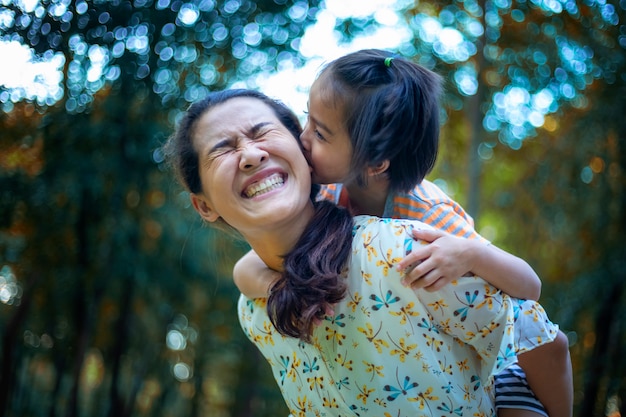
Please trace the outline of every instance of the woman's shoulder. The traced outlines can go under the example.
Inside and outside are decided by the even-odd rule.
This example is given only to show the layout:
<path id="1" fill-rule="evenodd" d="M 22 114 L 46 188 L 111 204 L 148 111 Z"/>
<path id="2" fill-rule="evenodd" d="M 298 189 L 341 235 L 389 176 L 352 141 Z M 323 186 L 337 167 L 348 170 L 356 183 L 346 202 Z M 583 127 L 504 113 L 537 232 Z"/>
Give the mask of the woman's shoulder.
<path id="1" fill-rule="evenodd" d="M 368 215 L 357 215 L 353 217 L 354 229 L 357 230 L 367 229 L 372 230 L 382 230 L 380 231 L 388 230 L 396 234 L 400 230 L 410 231 L 413 228 L 434 229 L 429 225 L 418 220 L 402 218 L 394 218 L 380 217 Z"/>
<path id="2" fill-rule="evenodd" d="M 355 249 L 370 246 L 376 243 L 376 246 L 390 249 L 395 248 L 402 251 L 406 254 L 411 250 L 415 242 L 412 231 L 415 229 L 433 229 L 431 226 L 416 220 L 389 218 L 382 218 L 374 216 L 360 215 L 354 217 L 353 224 L 353 246 Z"/>

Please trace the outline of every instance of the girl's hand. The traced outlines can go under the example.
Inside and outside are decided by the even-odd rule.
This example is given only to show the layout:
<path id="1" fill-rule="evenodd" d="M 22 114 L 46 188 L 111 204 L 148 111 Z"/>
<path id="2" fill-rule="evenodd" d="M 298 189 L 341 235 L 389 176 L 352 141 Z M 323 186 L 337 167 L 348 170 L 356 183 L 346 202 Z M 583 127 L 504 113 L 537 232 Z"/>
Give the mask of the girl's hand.
<path id="1" fill-rule="evenodd" d="M 416 240 L 420 240 L 427 244 L 419 245 L 401 261 L 396 266 L 398 270 L 406 272 L 401 284 L 414 289 L 424 288 L 429 291 L 435 291 L 464 275 L 468 274 L 472 270 L 473 260 L 475 255 L 474 248 L 478 242 L 472 240 L 454 236 L 438 230 L 429 230 L 413 229 L 413 236 Z"/>

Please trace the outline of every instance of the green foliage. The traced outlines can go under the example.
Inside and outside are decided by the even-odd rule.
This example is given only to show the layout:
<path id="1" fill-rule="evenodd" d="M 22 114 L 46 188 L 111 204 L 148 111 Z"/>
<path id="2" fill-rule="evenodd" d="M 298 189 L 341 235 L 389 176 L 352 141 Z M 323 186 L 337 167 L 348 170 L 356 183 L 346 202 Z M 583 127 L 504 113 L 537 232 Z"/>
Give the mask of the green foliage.
<path id="1" fill-rule="evenodd" d="M 96 413 L 110 415 L 238 415 L 254 406 L 261 415 L 288 414 L 266 366 L 238 328 L 235 309 L 238 294 L 230 280 L 231 264 L 245 251 L 244 245 L 218 238 L 192 214 L 185 196 L 163 166 L 158 148 L 173 128 L 176 114 L 211 89 L 224 88 L 231 79 L 241 79 L 289 60 L 298 61 L 292 44 L 313 17 L 315 2 L 197 2 L 193 1 L 38 2 L 31 11 L 16 3 L 2 3 L 2 39 L 22 42 L 43 56 L 63 55 L 63 93 L 53 98 L 31 98 L 16 92 L 0 94 L 4 107 L 0 165 L 2 229 L 0 245 L 4 281 L 14 275 L 11 294 L 0 311 L 3 336 L 0 400 L 5 415 L 92 415 Z M 252 393 L 244 402 L 232 393 L 247 390 Z M 266 393 L 255 385 L 271 387 Z"/>
<path id="2" fill-rule="evenodd" d="M 317 13 L 317 2 L 280 1 L 40 1 L 27 11 L 21 3 L 5 1 L 0 6 L 0 39 L 27 44 L 44 58 L 61 57 L 63 76 L 59 91 L 50 97 L 29 96 L 28 92 L 0 87 L 0 246 L 0 326 L 1 332 L 0 405 L 6 416 L 71 415 L 147 416 L 152 415 L 271 416 L 288 414 L 266 364 L 239 329 L 235 308 L 238 294 L 230 279 L 231 264 L 246 250 L 245 245 L 225 239 L 203 226 L 164 165 L 158 149 L 172 130 L 180 111 L 205 93 L 287 65 L 299 66 L 298 40 Z M 402 15 L 415 36 L 398 46 L 398 52 L 440 72 L 446 79 L 445 120 L 440 161 L 432 178 L 447 186 L 477 220 L 478 229 L 495 243 L 528 260 L 545 280 L 542 302 L 571 339 L 577 392 L 577 416 L 605 415 L 619 398 L 624 402 L 625 290 L 625 184 L 626 32 L 624 2 L 454 2 L 400 2 Z M 335 26 L 345 42 L 379 24 L 370 17 L 339 19 Z M 459 41 L 453 47 L 445 43 L 441 32 Z"/>

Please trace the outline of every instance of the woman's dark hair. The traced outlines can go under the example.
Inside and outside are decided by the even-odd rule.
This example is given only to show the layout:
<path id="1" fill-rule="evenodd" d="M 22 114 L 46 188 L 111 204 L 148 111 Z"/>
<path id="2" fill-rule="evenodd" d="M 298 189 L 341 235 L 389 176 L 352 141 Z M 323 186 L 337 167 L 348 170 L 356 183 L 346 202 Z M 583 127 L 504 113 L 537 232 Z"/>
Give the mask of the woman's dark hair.
<path id="1" fill-rule="evenodd" d="M 280 121 L 294 136 L 297 141 L 302 130 L 298 119 L 293 112 L 282 103 L 254 90 L 240 89 L 231 89 L 209 93 L 204 99 L 192 104 L 185 113 L 175 132 L 163 147 L 163 152 L 180 183 L 191 193 L 199 193 L 202 189 L 199 172 L 199 160 L 197 151 L 194 146 L 192 135 L 196 123 L 204 113 L 216 106 L 234 98 L 243 97 L 255 98 L 269 106 Z"/>
<path id="2" fill-rule="evenodd" d="M 316 208 L 314 216 L 307 226 L 293 250 L 284 256 L 284 268 L 282 278 L 273 285 L 267 304 L 268 314 L 273 324 L 281 334 L 301 339 L 308 342 L 316 321 L 320 321 L 324 318 L 328 309 L 344 297 L 346 284 L 341 275 L 352 250 L 352 217 L 348 211 L 328 201 L 315 202 Z"/>
<path id="3" fill-rule="evenodd" d="M 267 303 L 268 314 L 273 324 L 281 334 L 309 341 L 315 322 L 322 319 L 330 306 L 343 298 L 345 291 L 345 284 L 340 275 L 351 253 L 352 231 L 352 219 L 348 211 L 324 200 L 315 204 L 316 210 L 314 216 L 292 250 L 284 256 L 284 268 L 282 277 L 273 287 Z M 193 144 L 193 133 L 196 123 L 204 113 L 217 105 L 237 97 L 250 97 L 255 98 L 271 107 L 281 123 L 293 134 L 294 140 L 298 140 L 301 130 L 297 117 L 283 104 L 253 90 L 240 90 L 234 89 L 210 93 L 206 98 L 191 105 L 180 122 L 178 128 L 163 147 L 163 151 L 178 180 L 191 193 L 201 192 L 202 188 L 200 177 L 198 154 Z M 310 196 L 313 201 L 319 187 L 314 185 Z"/>
<path id="4" fill-rule="evenodd" d="M 351 140 L 353 149 L 351 172 L 355 173 L 357 184 L 366 185 L 365 168 L 374 167 L 386 160 L 391 161 L 387 172 L 392 190 L 408 192 L 422 181 L 434 166 L 437 157 L 439 136 L 439 102 L 442 86 L 441 76 L 411 61 L 382 50 L 368 49 L 358 51 L 336 59 L 323 68 L 318 79 L 330 104 L 343 109 L 346 129 Z"/>

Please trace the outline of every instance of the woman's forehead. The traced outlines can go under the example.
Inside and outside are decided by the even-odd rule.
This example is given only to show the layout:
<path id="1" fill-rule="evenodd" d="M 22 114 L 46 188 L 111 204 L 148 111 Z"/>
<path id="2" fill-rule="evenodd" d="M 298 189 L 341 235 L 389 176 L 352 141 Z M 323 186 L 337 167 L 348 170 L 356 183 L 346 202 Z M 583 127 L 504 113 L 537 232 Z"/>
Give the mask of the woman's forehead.
<path id="1" fill-rule="evenodd" d="M 207 114 L 212 116 L 211 119 L 221 120 L 225 117 L 233 118 L 228 122 L 233 123 L 243 123 L 250 119 L 269 118 L 276 120 L 276 116 L 270 106 L 258 99 L 253 97 L 237 97 L 228 100 L 215 106 L 207 111 Z"/>
<path id="2" fill-rule="evenodd" d="M 280 124 L 272 109 L 265 103 L 255 98 L 247 97 L 239 97 L 230 99 L 207 110 L 199 119 L 196 128 L 196 132 L 201 131 L 211 136 L 215 135 L 221 136 L 230 132 L 236 132 L 247 131 L 253 126 L 263 123 Z"/>

